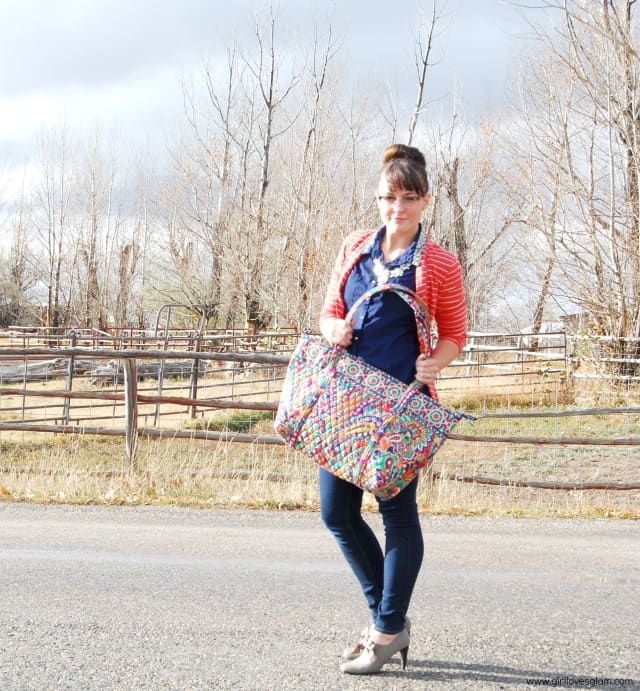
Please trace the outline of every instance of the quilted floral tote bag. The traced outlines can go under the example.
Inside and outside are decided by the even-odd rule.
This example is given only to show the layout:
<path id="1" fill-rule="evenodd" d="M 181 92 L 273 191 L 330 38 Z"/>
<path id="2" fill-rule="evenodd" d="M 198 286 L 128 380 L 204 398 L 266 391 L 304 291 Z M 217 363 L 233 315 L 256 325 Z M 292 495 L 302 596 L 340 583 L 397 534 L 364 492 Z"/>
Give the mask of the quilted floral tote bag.
<path id="1" fill-rule="evenodd" d="M 472 419 L 469 415 L 448 409 L 423 392 L 421 384 L 415 381 L 408 385 L 354 356 L 340 346 L 331 346 L 319 336 L 302 334 L 289 363 L 274 423 L 275 429 L 291 447 L 302 451 L 331 473 L 379 497 L 390 498 L 406 487 L 431 460 L 455 425 L 463 418 Z M 399 295 L 414 311 L 418 328 L 424 343 L 430 343 L 428 310 L 425 304 L 414 291 L 389 283 L 370 289 L 353 306 L 345 319 L 351 319 L 361 304 L 379 292 L 392 291 Z"/>

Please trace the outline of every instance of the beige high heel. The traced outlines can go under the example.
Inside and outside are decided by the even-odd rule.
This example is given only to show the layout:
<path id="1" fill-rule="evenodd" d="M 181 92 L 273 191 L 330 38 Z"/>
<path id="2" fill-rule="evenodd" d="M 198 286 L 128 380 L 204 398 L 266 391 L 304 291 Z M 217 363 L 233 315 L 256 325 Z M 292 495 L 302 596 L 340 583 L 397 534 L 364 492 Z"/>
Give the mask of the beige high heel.
<path id="1" fill-rule="evenodd" d="M 350 647 L 345 648 L 342 653 L 342 658 L 346 660 L 353 660 L 359 657 L 364 650 L 369 636 L 369 629 L 365 629 L 361 632 L 356 644 Z"/>
<path id="2" fill-rule="evenodd" d="M 410 640 L 409 634 L 405 628 L 388 644 L 384 645 L 375 643 L 370 637 L 362 653 L 355 659 L 341 664 L 341 669 L 344 673 L 353 674 L 373 674 L 378 673 L 387 662 L 392 658 L 395 653 L 400 652 L 401 656 L 402 670 L 406 669 L 408 652 Z"/>
<path id="3" fill-rule="evenodd" d="M 359 657 L 364 650 L 369 637 L 370 627 L 362 631 L 356 644 L 350 647 L 345 648 L 342 653 L 342 658 L 346 660 L 353 660 Z M 410 635 L 411 630 L 411 622 L 409 617 L 405 617 L 405 628 Z"/>

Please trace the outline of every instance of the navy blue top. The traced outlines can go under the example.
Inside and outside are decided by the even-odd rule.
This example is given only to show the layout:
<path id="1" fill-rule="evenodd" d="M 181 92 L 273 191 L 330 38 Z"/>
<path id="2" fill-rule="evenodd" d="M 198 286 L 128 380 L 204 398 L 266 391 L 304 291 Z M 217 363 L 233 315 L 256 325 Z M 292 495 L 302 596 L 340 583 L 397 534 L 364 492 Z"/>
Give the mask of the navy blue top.
<path id="1" fill-rule="evenodd" d="M 353 340 L 347 351 L 408 384 L 415 379 L 415 363 L 420 351 L 414 312 L 397 294 L 386 292 L 376 295 L 359 307 L 355 317 Z M 415 291 L 415 267 L 412 263 L 418 236 L 401 255 L 389 263 L 385 263 L 381 247 L 381 240 L 386 227 L 382 226 L 351 272 L 346 282 L 343 296 L 347 312 L 360 296 L 379 282 L 395 283 Z M 381 279 L 376 274 L 376 266 L 383 268 Z M 384 269 L 392 274 L 385 280 Z"/>

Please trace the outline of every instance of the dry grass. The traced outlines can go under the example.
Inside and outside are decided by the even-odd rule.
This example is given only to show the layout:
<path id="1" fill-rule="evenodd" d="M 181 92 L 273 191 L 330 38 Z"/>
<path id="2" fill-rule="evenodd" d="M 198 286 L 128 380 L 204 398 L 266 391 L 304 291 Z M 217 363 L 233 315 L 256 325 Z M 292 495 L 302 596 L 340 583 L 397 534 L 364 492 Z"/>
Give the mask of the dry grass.
<path id="1" fill-rule="evenodd" d="M 305 457 L 284 447 L 178 439 L 168 440 L 141 439 L 137 454 L 138 472 L 126 472 L 124 442 L 120 437 L 33 437 L 5 441 L 0 448 L 0 498 L 17 501 L 78 503 L 87 504 L 171 504 L 200 507 L 224 507 L 233 506 L 316 510 L 318 506 L 317 473 L 315 465 Z M 443 473 L 443 478 L 434 479 L 428 474 L 423 478 L 418 499 L 421 512 L 427 514 L 600 517 L 640 518 L 640 491 L 566 491 L 538 490 L 508 486 L 495 487 L 446 479 L 457 461 L 456 471 L 475 471 L 470 460 L 461 463 L 455 448 L 461 445 L 450 441 L 437 456 L 436 469 Z M 375 499 L 367 497 L 365 507 L 375 510 Z M 269 432 L 268 423 L 260 422 L 258 428 Z"/>

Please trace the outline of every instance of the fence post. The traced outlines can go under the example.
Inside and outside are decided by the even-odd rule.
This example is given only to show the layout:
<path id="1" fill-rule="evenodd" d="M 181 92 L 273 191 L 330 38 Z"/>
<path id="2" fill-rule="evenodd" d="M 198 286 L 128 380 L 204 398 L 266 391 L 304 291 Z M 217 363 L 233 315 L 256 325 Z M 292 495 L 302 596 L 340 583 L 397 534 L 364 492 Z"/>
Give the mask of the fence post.
<path id="1" fill-rule="evenodd" d="M 71 392 L 73 383 L 75 355 L 71 355 L 69 358 L 67 375 L 66 390 Z M 70 416 L 70 399 L 66 397 L 64 404 L 64 410 L 63 417 L 65 426 L 69 424 Z M 70 347 L 75 348 L 77 344 L 77 332 L 72 329 L 70 336 Z"/>
<path id="2" fill-rule="evenodd" d="M 566 330 L 563 335 L 564 338 L 565 372 L 566 387 L 569 391 L 573 391 L 574 383 L 575 383 L 573 373 L 573 350 L 575 342 L 573 339 L 569 339 Z"/>
<path id="3" fill-rule="evenodd" d="M 198 357 L 194 357 L 192 367 L 190 385 L 190 398 L 195 400 L 197 397 L 200 361 Z M 202 333 L 197 334 L 194 347 L 194 352 L 200 352 L 202 347 Z M 192 404 L 190 416 L 193 420 L 197 413 L 197 406 Z"/>
<path id="4" fill-rule="evenodd" d="M 137 465 L 135 455 L 138 433 L 137 388 L 137 371 L 136 360 L 133 358 L 125 358 L 124 363 L 125 410 L 126 426 L 126 465 L 127 471 L 137 470 Z"/>

